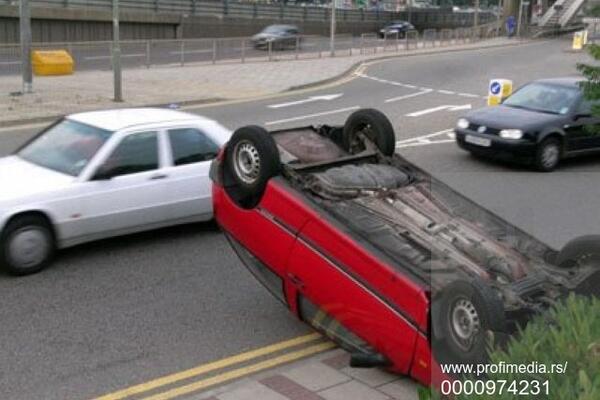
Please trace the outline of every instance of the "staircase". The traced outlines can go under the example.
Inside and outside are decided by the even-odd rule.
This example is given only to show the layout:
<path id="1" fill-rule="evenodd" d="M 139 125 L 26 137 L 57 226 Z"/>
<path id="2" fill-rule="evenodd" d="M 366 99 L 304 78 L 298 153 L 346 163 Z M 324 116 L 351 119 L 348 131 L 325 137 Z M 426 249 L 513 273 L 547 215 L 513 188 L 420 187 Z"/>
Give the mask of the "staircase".
<path id="1" fill-rule="evenodd" d="M 586 0 L 557 0 L 553 6 L 549 8 L 539 21 L 538 26 L 546 28 L 564 28 L 572 23 L 580 9 L 584 4 Z"/>

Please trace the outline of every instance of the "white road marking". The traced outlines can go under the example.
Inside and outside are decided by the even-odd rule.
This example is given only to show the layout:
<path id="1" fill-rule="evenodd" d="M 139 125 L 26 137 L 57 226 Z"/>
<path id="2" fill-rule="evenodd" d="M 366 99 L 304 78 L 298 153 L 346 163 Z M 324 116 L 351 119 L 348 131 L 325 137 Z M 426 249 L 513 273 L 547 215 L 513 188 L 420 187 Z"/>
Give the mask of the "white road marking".
<path id="1" fill-rule="evenodd" d="M 399 86 L 407 88 L 434 91 L 441 94 L 454 95 L 471 98 L 488 98 L 485 96 L 481 96 L 476 94 L 470 93 L 455 92 L 453 91 L 441 89 L 434 89 L 426 87 L 421 87 L 410 84 L 399 82 L 387 80 L 372 76 L 367 75 L 361 72 L 356 74 L 356 76 L 376 81 L 381 83 L 388 84 L 395 86 Z"/>
<path id="2" fill-rule="evenodd" d="M 354 106 L 350 107 L 334 110 L 327 111 L 319 113 L 312 114 L 300 116 L 284 119 L 274 121 L 266 122 L 265 125 L 270 125 L 281 124 L 289 122 L 312 118 L 321 116 L 334 114 L 339 113 L 356 110 L 360 108 L 360 106 Z"/>
<path id="3" fill-rule="evenodd" d="M 406 148 L 410 147 L 414 147 L 430 145 L 439 144 L 453 143 L 456 141 L 453 139 L 447 139 L 443 140 L 431 141 L 425 142 L 421 141 L 410 143 L 399 145 L 396 146 L 396 149 Z"/>
<path id="4" fill-rule="evenodd" d="M 458 96 L 473 98 L 479 98 L 480 96 L 475 94 L 467 93 L 457 93 Z"/>
<path id="5" fill-rule="evenodd" d="M 341 97 L 343 93 L 338 94 L 322 95 L 316 96 L 312 96 L 306 99 L 295 101 L 270 105 L 266 107 L 274 109 L 304 104 L 317 101 L 331 101 Z"/>
<path id="6" fill-rule="evenodd" d="M 402 140 L 396 142 L 396 147 L 404 147 L 404 145 L 412 143 L 424 143 L 424 141 L 437 136 L 447 135 L 447 137 L 451 137 L 454 141 L 454 136 L 453 129 L 446 129 L 443 130 L 415 137 Z"/>
<path id="7" fill-rule="evenodd" d="M 21 64 L 21 61 L 9 61 L 5 62 L 0 62 L 0 65 L 17 65 Z"/>
<path id="8" fill-rule="evenodd" d="M 409 94 L 385 100 L 385 103 L 389 103 L 398 101 L 418 96 L 430 93 L 434 90 L 431 89 L 427 89 L 429 90 L 425 90 L 418 92 Z"/>
<path id="9" fill-rule="evenodd" d="M 91 56 L 83 58 L 86 60 L 95 60 L 110 59 L 112 58 L 111 54 L 106 56 Z M 138 54 L 122 54 L 121 57 L 124 58 L 142 57 L 146 57 L 146 53 L 140 53 Z"/>
<path id="10" fill-rule="evenodd" d="M 443 105 L 430 108 L 421 110 L 407 114 L 405 116 L 412 117 L 417 117 L 436 112 L 444 110 L 449 111 L 457 111 L 464 110 L 472 108 L 471 104 L 466 104 L 458 106 L 452 105 Z"/>

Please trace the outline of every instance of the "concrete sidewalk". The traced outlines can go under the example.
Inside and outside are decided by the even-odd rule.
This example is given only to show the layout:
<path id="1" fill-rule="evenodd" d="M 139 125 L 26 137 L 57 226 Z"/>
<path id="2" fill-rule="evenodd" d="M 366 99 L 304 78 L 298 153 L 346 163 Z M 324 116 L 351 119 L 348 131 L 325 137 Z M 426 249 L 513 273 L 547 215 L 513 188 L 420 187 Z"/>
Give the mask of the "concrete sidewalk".
<path id="1" fill-rule="evenodd" d="M 207 391 L 183 397 L 190 400 L 418 400 L 418 384 L 409 378 L 391 374 L 379 369 L 357 369 L 348 367 L 349 355 L 342 350 L 336 349 L 295 363 L 242 379 L 236 382 Z"/>
<path id="2" fill-rule="evenodd" d="M 362 62 L 379 58 L 409 56 L 470 49 L 478 49 L 527 43 L 514 39 L 497 38 L 477 42 L 439 47 L 384 52 L 382 48 L 375 54 L 264 62 L 254 62 L 207 65 L 167 66 L 148 69 L 126 69 L 123 73 L 124 103 L 113 103 L 112 71 L 95 71 L 77 72 L 72 76 L 34 78 L 34 93 L 29 95 L 16 95 L 21 89 L 20 76 L 0 76 L 0 127 L 49 119 L 65 114 L 87 110 L 180 103 L 203 103 L 223 100 L 251 98 L 283 92 L 295 88 L 331 81 L 350 74 Z"/>

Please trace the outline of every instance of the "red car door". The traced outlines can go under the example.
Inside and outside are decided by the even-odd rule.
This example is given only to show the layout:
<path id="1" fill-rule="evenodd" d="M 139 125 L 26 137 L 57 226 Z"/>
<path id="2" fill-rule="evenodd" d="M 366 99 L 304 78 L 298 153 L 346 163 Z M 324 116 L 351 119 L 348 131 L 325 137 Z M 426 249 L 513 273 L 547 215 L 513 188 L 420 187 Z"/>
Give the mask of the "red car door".
<path id="1" fill-rule="evenodd" d="M 419 330 L 426 331 L 427 321 L 427 301 L 422 291 L 418 286 L 399 278 L 398 275 L 360 247 L 351 239 L 323 220 L 313 219 L 304 226 L 292 250 L 287 269 L 289 282 L 296 288 L 296 293 L 305 297 L 328 316 L 369 344 L 377 351 L 392 361 L 394 370 L 401 373 L 408 374 L 411 363 Z"/>

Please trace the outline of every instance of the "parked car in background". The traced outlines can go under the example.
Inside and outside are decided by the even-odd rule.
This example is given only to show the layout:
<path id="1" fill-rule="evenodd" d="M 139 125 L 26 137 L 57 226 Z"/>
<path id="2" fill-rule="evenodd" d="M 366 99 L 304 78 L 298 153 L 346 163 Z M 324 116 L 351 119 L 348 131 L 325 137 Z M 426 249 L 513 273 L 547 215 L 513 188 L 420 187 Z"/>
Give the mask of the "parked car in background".
<path id="1" fill-rule="evenodd" d="M 480 156 L 517 160 L 533 164 L 537 170 L 545 172 L 555 170 L 561 159 L 600 152 L 600 118 L 592 114 L 592 103 L 585 99 L 579 84 L 582 78 L 554 78 L 534 81 L 525 85 L 503 101 L 501 105 L 474 110 L 458 120 L 455 130 L 457 144 L 463 149 Z"/>
<path id="2" fill-rule="evenodd" d="M 199 116 L 171 110 L 147 108 L 89 112 L 67 116 L 44 130 L 11 155 L 0 160 L 0 264 L 13 274 L 22 275 L 36 272 L 47 266 L 56 250 L 92 240 L 157 228 L 165 226 L 212 219 L 211 189 L 208 175 L 210 163 L 230 136 L 230 131 L 216 122 Z"/>
<path id="3" fill-rule="evenodd" d="M 396 37 L 396 34 L 400 38 L 404 38 L 407 32 L 415 29 L 415 27 L 410 23 L 406 21 L 393 21 L 380 30 L 378 34 L 380 38 L 389 37 Z"/>
<path id="4" fill-rule="evenodd" d="M 259 33 L 253 36 L 251 40 L 254 48 L 268 50 L 270 45 L 272 50 L 296 49 L 300 47 L 302 39 L 300 31 L 298 27 L 294 25 L 270 25 L 265 28 Z"/>
<path id="5" fill-rule="evenodd" d="M 395 153 L 396 136 L 389 120 L 377 110 L 363 109 L 351 114 L 343 126 L 307 126 L 269 132 L 255 125 L 237 129 L 211 168 L 215 218 L 249 271 L 299 318 L 325 334 L 351 353 L 351 365 L 358 367 L 384 367 L 396 373 L 405 374 L 425 384 L 439 385 L 444 376 L 438 363 L 486 364 L 489 338 L 501 343 L 531 319 L 572 292 L 600 296 L 600 236 L 578 237 L 557 252 L 478 205 Z"/>

